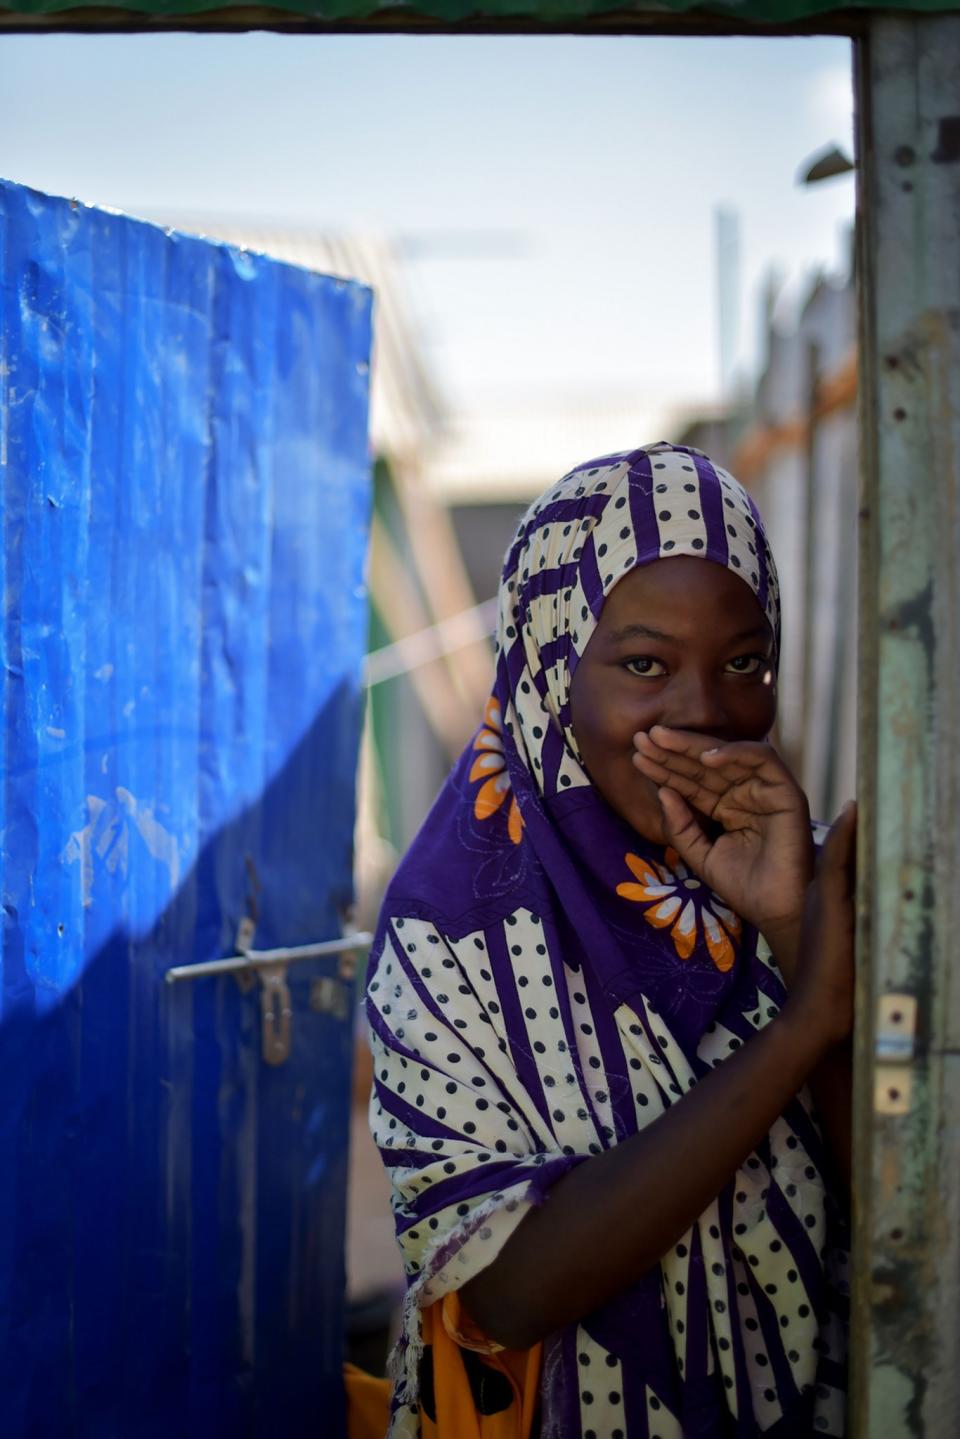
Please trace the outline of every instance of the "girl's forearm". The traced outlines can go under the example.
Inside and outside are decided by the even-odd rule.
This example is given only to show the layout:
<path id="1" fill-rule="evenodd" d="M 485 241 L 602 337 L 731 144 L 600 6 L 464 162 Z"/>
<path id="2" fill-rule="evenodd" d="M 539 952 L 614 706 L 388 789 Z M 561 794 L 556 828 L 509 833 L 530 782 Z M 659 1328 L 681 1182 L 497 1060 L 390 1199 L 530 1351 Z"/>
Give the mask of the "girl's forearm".
<path id="1" fill-rule="evenodd" d="M 844 1198 L 848 1204 L 852 1177 L 852 1043 L 848 1041 L 829 1050 L 810 1074 L 809 1085 L 823 1133 Z"/>
<path id="2" fill-rule="evenodd" d="M 811 1073 L 808 1082 L 826 1143 L 838 1178 L 848 1199 L 852 1172 L 852 1046 L 849 1041 L 827 1051 Z M 789 991 L 794 981 L 798 961 L 800 922 L 780 932 L 764 934 L 785 985 Z"/>
<path id="3" fill-rule="evenodd" d="M 589 1313 L 640 1278 L 684 1235 L 765 1135 L 821 1059 L 824 1047 L 814 1024 L 788 1007 L 653 1123 L 613 1149 L 580 1164 L 555 1185 L 544 1204 L 528 1213 L 492 1264 L 464 1287 L 463 1300 L 473 1319 L 488 1335 L 509 1348 L 526 1348 L 553 1331 Z"/>

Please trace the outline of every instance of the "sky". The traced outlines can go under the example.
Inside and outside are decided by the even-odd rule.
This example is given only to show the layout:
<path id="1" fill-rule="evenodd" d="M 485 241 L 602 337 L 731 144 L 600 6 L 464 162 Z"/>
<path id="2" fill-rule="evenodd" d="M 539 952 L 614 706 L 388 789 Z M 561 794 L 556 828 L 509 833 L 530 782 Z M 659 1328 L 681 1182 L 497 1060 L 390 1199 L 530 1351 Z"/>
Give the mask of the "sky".
<path id="1" fill-rule="evenodd" d="M 846 264 L 854 192 L 850 176 L 803 188 L 796 173 L 809 154 L 833 142 L 851 153 L 850 45 L 841 38 L 291 36 L 255 35 L 5 36 L 0 51 L 0 168 L 8 179 L 135 213 L 218 216 L 387 235 L 397 242 L 419 342 L 442 395 L 455 410 L 537 405 L 544 395 L 709 403 L 719 396 L 714 227 L 718 205 L 737 211 L 740 230 L 739 364 L 747 372 L 757 364 L 761 283 L 772 266 L 784 276 L 783 317 L 818 267 L 840 272 Z"/>

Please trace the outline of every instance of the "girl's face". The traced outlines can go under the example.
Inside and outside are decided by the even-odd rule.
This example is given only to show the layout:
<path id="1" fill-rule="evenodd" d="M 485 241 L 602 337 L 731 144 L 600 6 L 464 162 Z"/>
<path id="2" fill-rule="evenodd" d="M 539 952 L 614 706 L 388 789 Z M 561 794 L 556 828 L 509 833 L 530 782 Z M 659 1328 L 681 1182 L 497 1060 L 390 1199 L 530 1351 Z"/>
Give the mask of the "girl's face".
<path id="1" fill-rule="evenodd" d="M 573 678 L 570 695 L 572 728 L 590 778 L 608 804 L 640 834 L 655 843 L 665 843 L 656 785 L 638 772 L 632 762 L 634 733 L 657 724 L 702 733 L 723 741 L 766 739 L 777 711 L 772 630 L 751 588 L 731 571 L 718 564 L 689 556 L 676 556 L 633 569 L 611 591 Z"/>

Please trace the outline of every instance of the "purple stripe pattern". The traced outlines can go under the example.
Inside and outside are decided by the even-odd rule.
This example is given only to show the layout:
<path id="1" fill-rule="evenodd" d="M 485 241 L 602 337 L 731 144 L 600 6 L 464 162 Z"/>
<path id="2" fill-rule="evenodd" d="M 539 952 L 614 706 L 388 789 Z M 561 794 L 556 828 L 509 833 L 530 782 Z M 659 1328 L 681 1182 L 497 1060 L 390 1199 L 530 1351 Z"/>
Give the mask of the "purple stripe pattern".
<path id="1" fill-rule="evenodd" d="M 700 483 L 699 492 L 700 506 L 706 530 L 706 558 L 724 566 L 728 564 L 729 550 L 722 492 L 718 477 L 711 462 L 704 457 L 694 457 L 694 463 Z"/>

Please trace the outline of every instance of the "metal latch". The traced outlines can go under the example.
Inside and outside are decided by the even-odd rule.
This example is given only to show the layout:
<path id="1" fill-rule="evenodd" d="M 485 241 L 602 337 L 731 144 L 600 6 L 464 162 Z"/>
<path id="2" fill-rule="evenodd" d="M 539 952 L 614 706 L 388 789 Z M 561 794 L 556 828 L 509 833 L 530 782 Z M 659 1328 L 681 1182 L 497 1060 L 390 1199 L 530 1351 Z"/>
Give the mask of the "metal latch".
<path id="1" fill-rule="evenodd" d="M 342 1020 L 347 1014 L 345 982 L 353 977 L 356 964 L 355 951 L 369 948 L 373 937 L 369 932 L 354 932 L 337 939 L 284 949 L 256 950 L 249 946 L 253 936 L 252 923 L 245 919 L 238 928 L 237 947 L 241 952 L 231 957 L 171 968 L 165 974 L 167 983 L 231 973 L 246 993 L 257 979 L 260 984 L 262 1058 L 267 1064 L 280 1065 L 289 1057 L 292 1026 L 292 1004 L 287 978 L 287 966 L 305 960 L 340 955 L 338 978 L 328 976 L 316 981 L 311 990 L 311 1007 L 316 1011 L 332 1013 Z"/>
<path id="2" fill-rule="evenodd" d="M 263 1061 L 273 1066 L 281 1064 L 289 1057 L 291 1033 L 292 1007 L 290 991 L 286 981 L 286 965 L 275 965 L 268 969 L 259 971 L 261 1014 L 261 1049 Z"/>
<path id="3" fill-rule="evenodd" d="M 891 1115 L 906 1114 L 910 1108 L 912 1085 L 912 1066 L 915 1050 L 917 999 L 910 994 L 889 993 L 879 996 L 874 1054 L 876 1067 L 874 1098 L 874 1110 L 879 1114 Z"/>

